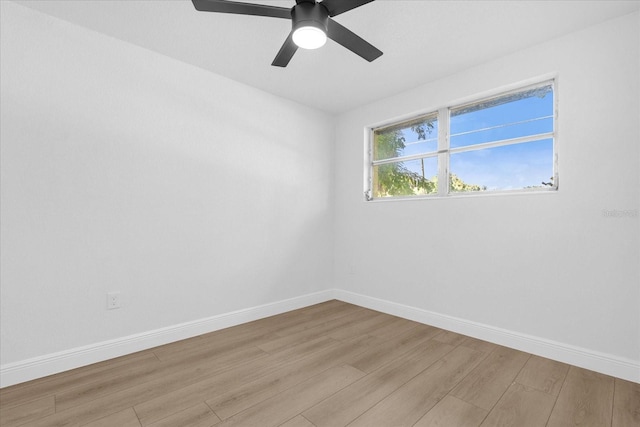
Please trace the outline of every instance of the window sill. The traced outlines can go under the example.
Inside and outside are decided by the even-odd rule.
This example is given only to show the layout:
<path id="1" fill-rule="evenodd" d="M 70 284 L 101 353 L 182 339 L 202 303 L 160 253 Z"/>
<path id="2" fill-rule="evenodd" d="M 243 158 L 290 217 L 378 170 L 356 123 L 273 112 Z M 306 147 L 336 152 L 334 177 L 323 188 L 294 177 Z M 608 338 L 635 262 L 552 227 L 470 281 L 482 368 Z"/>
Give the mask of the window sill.
<path id="1" fill-rule="evenodd" d="M 399 197 L 377 198 L 369 200 L 364 199 L 364 202 L 371 203 L 381 203 L 403 201 L 426 200 L 443 200 L 452 199 L 475 198 L 494 197 L 511 196 L 557 194 L 559 189 L 556 187 L 550 187 L 547 189 L 523 190 L 513 190 L 472 192 L 458 193 L 452 193 L 444 196 L 436 195 L 426 195 Z"/>

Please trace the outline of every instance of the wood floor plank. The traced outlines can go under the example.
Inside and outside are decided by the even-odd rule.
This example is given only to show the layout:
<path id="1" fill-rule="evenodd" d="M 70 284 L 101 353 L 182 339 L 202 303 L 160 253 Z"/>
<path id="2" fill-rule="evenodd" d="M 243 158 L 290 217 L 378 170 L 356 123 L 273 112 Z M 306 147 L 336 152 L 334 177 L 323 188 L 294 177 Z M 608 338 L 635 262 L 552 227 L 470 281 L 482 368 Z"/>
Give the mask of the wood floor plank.
<path id="1" fill-rule="evenodd" d="M 300 358 L 326 349 L 332 347 L 342 344 L 341 342 L 329 337 L 320 335 L 319 337 L 309 337 L 308 339 L 289 344 L 289 345 L 281 347 L 276 351 L 270 352 L 271 355 L 281 359 L 290 358 Z"/>
<path id="2" fill-rule="evenodd" d="M 255 330 L 246 330 L 242 332 L 227 331 L 223 334 L 217 335 L 212 335 L 206 338 L 198 337 L 186 340 L 178 346 L 172 347 L 164 346 L 154 349 L 154 352 L 161 361 L 194 359 L 206 355 L 219 354 L 246 349 L 247 348 L 254 347 L 263 342 L 266 342 L 278 336 L 273 332 L 264 328 L 258 328 Z"/>
<path id="3" fill-rule="evenodd" d="M 288 336 L 305 330 L 312 329 L 330 320 L 336 320 L 347 315 L 351 315 L 359 311 L 370 311 L 365 309 L 356 307 L 345 303 L 340 304 L 327 307 L 321 311 L 317 310 L 311 312 L 306 312 L 304 316 L 287 322 L 282 322 L 279 318 L 273 330 L 279 335 L 284 336 Z"/>
<path id="4" fill-rule="evenodd" d="M 142 427 L 132 407 L 124 410 L 89 423 L 84 426 L 89 427 L 112 427 L 116 426 L 121 427 Z"/>
<path id="5" fill-rule="evenodd" d="M 317 427 L 312 424 L 312 423 L 302 416 L 300 415 L 299 415 L 280 425 L 279 427 Z"/>
<path id="6" fill-rule="evenodd" d="M 219 354 L 215 353 L 209 354 L 205 359 L 201 356 L 193 356 L 188 359 L 173 360 L 166 362 L 150 363 L 144 367 L 137 366 L 133 369 L 123 369 L 116 375 L 99 383 L 95 382 L 83 384 L 75 388 L 56 394 L 56 411 L 62 411 L 82 404 L 134 386 L 180 372 L 180 382 L 175 382 L 174 386 L 184 385 L 196 381 L 203 376 L 215 373 L 229 366 L 233 366 L 242 360 L 253 360 L 266 354 L 257 348 L 239 349 Z"/>
<path id="7" fill-rule="evenodd" d="M 211 427 L 217 424 L 222 420 L 204 403 L 200 403 L 161 420 L 150 425 L 150 427 Z"/>
<path id="8" fill-rule="evenodd" d="M 92 400 L 130 387 L 141 381 L 144 382 L 146 377 L 151 377 L 155 374 L 168 371 L 168 367 L 156 359 L 144 364 L 124 367 L 110 376 L 97 381 L 87 382 L 83 382 L 75 387 L 64 390 L 58 390 L 56 393 L 56 407 L 57 411 L 62 411 L 69 408 Z"/>
<path id="9" fill-rule="evenodd" d="M 0 412 L 0 426 L 5 427 L 18 426 L 41 419 L 55 412 L 55 403 L 54 396 L 46 396 L 27 402 L 22 403 L 14 406 L 8 407 L 3 406 Z"/>
<path id="10" fill-rule="evenodd" d="M 370 318 L 375 316 L 380 313 L 367 309 L 346 304 L 342 311 L 322 314 L 311 313 L 303 319 L 299 319 L 294 322 L 279 322 L 275 331 L 279 336 L 287 336 L 318 327 L 327 322 L 336 321 L 345 316 L 356 316 L 359 318 Z"/>
<path id="11" fill-rule="evenodd" d="M 404 426 L 411 427 L 449 393 L 448 392 L 476 367 L 487 356 L 482 352 L 459 346 L 434 363 L 365 412 L 348 426 L 353 427 L 369 427 L 374 425 L 399 427 Z"/>
<path id="12" fill-rule="evenodd" d="M 329 369 L 347 362 L 355 354 L 361 353 L 363 349 L 359 346 L 351 344 L 343 344 L 336 341 L 332 346 L 328 346 L 324 349 L 317 351 L 312 355 L 281 367 L 251 382 L 240 384 L 235 387 L 230 387 L 226 392 L 206 401 L 206 402 L 222 420 L 226 419 L 245 409 L 265 400 Z"/>
<path id="13" fill-rule="evenodd" d="M 319 404 L 301 414 L 318 427 L 333 427 L 346 425 L 392 392 L 448 353 L 454 348 L 450 345 L 435 341 L 429 340 L 388 364 L 375 371 Z"/>
<path id="14" fill-rule="evenodd" d="M 247 330 L 259 328 L 279 335 L 281 331 L 299 330 L 306 328 L 304 326 L 324 318 L 338 317 L 341 316 L 340 311 L 347 313 L 349 312 L 349 308 L 348 304 L 338 302 L 332 305 L 330 301 L 313 306 L 303 308 L 253 321 L 240 326 L 246 325 Z"/>
<path id="15" fill-rule="evenodd" d="M 299 349 L 301 344 L 302 343 L 317 342 L 318 340 L 322 340 L 328 342 L 338 343 L 339 341 L 321 334 L 306 334 L 302 336 L 296 334 L 290 339 L 285 339 L 285 337 L 279 337 L 275 338 L 271 341 L 263 343 L 257 345 L 257 347 L 266 352 L 273 355 L 285 352 L 289 352 L 293 349 Z"/>
<path id="16" fill-rule="evenodd" d="M 385 340 L 389 340 L 394 338 L 403 333 L 408 332 L 420 325 L 419 323 L 405 319 L 400 318 L 392 316 L 390 321 L 381 326 L 376 328 L 369 333 L 372 335 L 381 338 Z"/>
<path id="17" fill-rule="evenodd" d="M 521 384 L 534 388 L 557 397 L 569 369 L 569 365 L 544 358 L 538 356 L 532 355 L 527 362 L 515 380 Z"/>
<path id="18" fill-rule="evenodd" d="M 345 343 L 347 343 L 359 345 L 367 349 L 366 352 L 371 351 L 379 346 L 384 344 L 384 340 L 378 337 L 373 336 L 371 335 L 366 334 L 358 336 L 342 341 Z"/>
<path id="19" fill-rule="evenodd" d="M 481 408 L 489 410 L 494 406 L 510 385 L 527 361 L 530 355 L 522 352 L 504 347 L 500 347 L 495 350 L 472 372 L 452 391 L 452 395 Z"/>
<path id="20" fill-rule="evenodd" d="M 501 346 L 485 341 L 470 337 L 466 337 L 466 338 L 460 345 L 476 350 L 482 351 L 486 354 L 488 354 Z"/>
<path id="21" fill-rule="evenodd" d="M 321 335 L 327 335 L 332 331 L 340 330 L 347 325 L 356 323 L 365 318 L 371 318 L 376 313 L 371 311 L 363 309 L 356 310 L 352 309 L 345 314 L 344 316 L 325 318 L 324 321 L 311 328 L 300 329 L 291 327 L 284 330 L 278 330 L 277 334 L 281 338 L 273 339 L 267 342 L 258 344 L 259 347 L 265 351 L 271 353 L 278 351 L 281 347 L 309 339 Z"/>
<path id="22" fill-rule="evenodd" d="M 360 370 L 368 373 L 372 372 L 421 344 L 432 338 L 439 330 L 430 326 L 422 325 L 399 334 L 393 339 L 386 340 L 379 345 L 373 347 L 358 358 L 350 363 L 353 366 Z"/>
<path id="23" fill-rule="evenodd" d="M 291 388 L 286 391 L 249 408 L 218 424 L 222 427 L 238 426 L 245 427 L 263 427 L 278 426 L 308 408 L 332 395 L 361 378 L 366 374 L 348 365 L 332 368 L 311 379 Z"/>
<path id="24" fill-rule="evenodd" d="M 181 389 L 177 389 L 135 406 L 136 411 L 143 425 L 148 425 L 175 412 L 182 410 L 202 401 L 210 401 L 217 398 L 230 390 L 234 390 L 243 384 L 251 384 L 274 371 L 278 371 L 285 366 L 290 366 L 309 356 L 317 356 L 318 350 L 309 348 L 309 343 L 300 343 L 300 346 L 308 348 L 308 352 L 299 351 L 295 354 L 282 352 L 259 360 L 253 363 L 237 367 L 214 377 L 208 377 L 198 382 Z M 336 346 L 325 347 L 323 356 L 327 358 L 327 354 L 335 355 L 357 353 L 363 350 L 357 345 L 337 343 Z M 334 341 L 327 337 L 321 337 L 321 339 Z M 247 400 L 253 397 L 247 396 Z M 238 401 L 243 400 L 238 397 Z M 330 363 L 331 359 L 327 359 Z"/>
<path id="25" fill-rule="evenodd" d="M 393 316 L 388 315 L 376 312 L 371 318 L 348 325 L 329 333 L 326 335 L 338 340 L 345 340 L 369 333 L 383 326 L 393 320 Z"/>
<path id="26" fill-rule="evenodd" d="M 488 411 L 472 405 L 452 396 L 447 395 L 418 421 L 413 427 L 478 427 L 486 416 Z"/>
<path id="27" fill-rule="evenodd" d="M 143 425 L 147 425 L 158 421 L 172 414 L 190 407 L 232 387 L 237 383 L 250 382 L 266 374 L 272 369 L 277 369 L 284 361 L 272 356 L 266 356 L 247 363 L 241 364 L 218 374 L 204 377 L 193 383 L 180 388 L 172 388 L 149 398 L 136 402 L 134 407 Z"/>
<path id="28" fill-rule="evenodd" d="M 223 383 L 231 380 L 245 371 L 252 372 L 247 366 L 257 366 L 270 356 L 263 354 L 249 360 L 239 357 L 237 364 L 220 367 L 209 372 L 203 378 L 201 370 L 203 366 L 197 366 L 186 365 L 172 373 L 131 387 L 114 393 L 107 394 L 101 397 L 46 417 L 29 427 L 73 426 L 80 425 L 96 420 L 105 416 L 125 409 L 134 406 L 170 395 L 172 398 L 176 397 L 170 393 L 177 389 L 186 389 L 209 379 L 214 379 Z M 162 418 L 172 414 L 165 414 Z M 259 370 L 256 374 L 261 374 Z"/>
<path id="29" fill-rule="evenodd" d="M 60 393 L 86 383 L 98 383 L 114 376 L 123 369 L 132 368 L 158 362 L 157 358 L 152 351 L 145 351 L 86 366 L 36 380 L 0 389 L 0 401 L 3 406 L 10 406 L 31 401 L 37 398 L 49 396 L 55 393 Z"/>
<path id="30" fill-rule="evenodd" d="M 640 384 L 627 381 L 615 378 L 615 385 L 613 413 L 612 427 L 640 426 Z"/>
<path id="31" fill-rule="evenodd" d="M 612 377 L 571 366 L 559 395 L 554 409 L 547 425 L 551 427 L 578 426 L 589 426 L 598 427 L 611 425 L 614 390 L 614 381 Z"/>
<path id="32" fill-rule="evenodd" d="M 468 337 L 451 331 L 441 330 L 433 339 L 450 345 L 457 346 L 461 344 L 466 341 Z"/>
<path id="33" fill-rule="evenodd" d="M 490 412 L 481 427 L 504 426 L 533 427 L 545 427 L 556 400 L 554 396 L 533 388 L 522 385 L 518 383 L 513 383 L 495 406 Z"/>

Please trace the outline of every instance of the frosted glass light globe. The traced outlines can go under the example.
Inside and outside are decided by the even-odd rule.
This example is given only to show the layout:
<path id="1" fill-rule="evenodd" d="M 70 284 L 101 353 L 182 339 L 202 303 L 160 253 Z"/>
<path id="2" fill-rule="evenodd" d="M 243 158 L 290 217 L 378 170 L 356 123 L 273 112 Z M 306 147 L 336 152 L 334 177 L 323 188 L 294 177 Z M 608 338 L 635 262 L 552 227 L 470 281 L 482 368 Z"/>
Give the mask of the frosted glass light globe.
<path id="1" fill-rule="evenodd" d="M 327 39 L 326 35 L 323 31 L 318 28 L 311 26 L 305 26 L 299 28 L 295 30 L 292 37 L 294 42 L 298 47 L 306 49 L 316 49 L 321 47 L 325 44 Z"/>

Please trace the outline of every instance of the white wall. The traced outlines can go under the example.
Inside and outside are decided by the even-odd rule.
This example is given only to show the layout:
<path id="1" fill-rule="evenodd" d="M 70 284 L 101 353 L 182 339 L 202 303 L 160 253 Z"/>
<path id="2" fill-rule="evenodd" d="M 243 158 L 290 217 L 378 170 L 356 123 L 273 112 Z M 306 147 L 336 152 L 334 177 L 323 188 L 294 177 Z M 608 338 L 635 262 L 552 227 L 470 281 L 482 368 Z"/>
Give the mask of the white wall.
<path id="1" fill-rule="evenodd" d="M 3 366 L 29 359 L 229 312 L 311 294 L 329 288 L 332 278 L 332 201 L 331 197 L 333 117 L 279 98 L 154 53 L 3 1 L 1 44 L 1 227 L 1 359 Z M 106 311 L 106 293 L 121 290 L 125 307 Z"/>
<path id="2" fill-rule="evenodd" d="M 640 284 L 639 217 L 605 218 L 602 209 L 639 210 L 640 73 L 639 16 L 635 13 L 491 62 L 339 116 L 336 141 L 336 226 L 335 253 L 336 287 L 352 293 L 418 309 L 442 319 L 498 331 L 588 353 L 635 369 L 636 381 L 640 380 Z M 420 111 L 430 111 L 453 102 L 548 74 L 557 74 L 559 105 L 559 192 L 551 194 L 458 198 L 367 203 L 363 201 L 363 133 L 367 126 Z"/>

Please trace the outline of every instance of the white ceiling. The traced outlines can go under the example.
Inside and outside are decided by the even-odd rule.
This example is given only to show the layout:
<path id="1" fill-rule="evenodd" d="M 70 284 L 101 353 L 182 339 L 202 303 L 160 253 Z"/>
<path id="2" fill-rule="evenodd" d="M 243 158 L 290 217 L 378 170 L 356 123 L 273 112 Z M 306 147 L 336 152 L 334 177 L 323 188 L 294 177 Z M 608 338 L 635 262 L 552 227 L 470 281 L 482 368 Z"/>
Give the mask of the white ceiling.
<path id="1" fill-rule="evenodd" d="M 202 68 L 277 95 L 333 113 L 343 112 L 504 55 L 639 9 L 640 1 L 589 0 L 549 1 L 492 1 L 378 0 L 333 18 L 382 50 L 385 54 L 371 64 L 330 40 L 322 49 L 312 51 L 298 50 L 287 68 L 271 67 L 271 63 L 290 30 L 291 21 L 275 18 L 200 12 L 195 10 L 190 0 L 30 0 L 17 3 Z M 287 7 L 295 5 L 294 0 L 256 1 L 252 2 Z"/>

